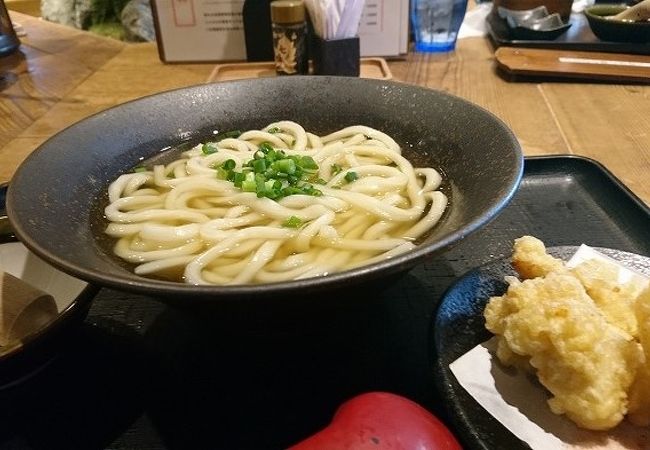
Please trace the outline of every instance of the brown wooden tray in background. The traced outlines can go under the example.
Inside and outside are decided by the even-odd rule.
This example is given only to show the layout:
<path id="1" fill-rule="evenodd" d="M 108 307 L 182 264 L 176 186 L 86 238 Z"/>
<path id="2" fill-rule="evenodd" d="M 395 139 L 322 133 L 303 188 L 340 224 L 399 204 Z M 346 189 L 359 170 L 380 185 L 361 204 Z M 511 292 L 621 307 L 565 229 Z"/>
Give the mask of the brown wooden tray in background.
<path id="1" fill-rule="evenodd" d="M 208 82 L 224 81 L 242 79 L 272 77 L 276 76 L 275 67 L 274 62 L 246 62 L 244 63 L 226 63 L 216 65 L 209 78 Z M 387 80 L 392 79 L 392 74 L 386 62 L 383 58 L 371 57 L 373 58 L 361 58 L 360 63 L 360 77 Z"/>
<path id="2" fill-rule="evenodd" d="M 508 74 L 541 77 L 539 76 L 624 82 L 650 83 L 650 56 L 630 54 L 607 53 L 586 51 L 569 51 L 550 49 L 499 47 L 494 54 L 500 68 Z"/>

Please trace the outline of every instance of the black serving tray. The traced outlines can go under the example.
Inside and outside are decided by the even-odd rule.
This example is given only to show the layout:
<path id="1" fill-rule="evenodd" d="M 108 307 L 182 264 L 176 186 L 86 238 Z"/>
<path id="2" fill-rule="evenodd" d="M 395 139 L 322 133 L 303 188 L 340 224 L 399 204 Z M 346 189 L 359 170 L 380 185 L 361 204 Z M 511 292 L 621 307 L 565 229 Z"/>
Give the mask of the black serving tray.
<path id="1" fill-rule="evenodd" d="M 527 233 L 539 237 L 550 246 L 586 244 L 650 255 L 650 210 L 600 164 L 582 157 L 527 157 L 523 182 L 513 201 L 497 219 L 450 250 L 429 259 L 378 293 L 340 292 L 333 298 L 315 298 L 306 292 L 304 303 L 275 301 L 272 307 L 265 303 L 221 306 L 214 310 L 196 311 L 170 308 L 154 299 L 103 289 L 99 293 L 73 345 L 36 376 L 22 384 L 0 392 L 0 449 L 177 449 L 184 448 L 243 449 L 285 448 L 325 426 L 338 406 L 347 399 L 364 391 L 389 391 L 411 398 L 438 414 L 465 441 L 464 428 L 455 428 L 443 395 L 437 390 L 431 325 L 439 302 L 448 287 L 470 269 L 509 255 L 513 239 Z"/>
<path id="2" fill-rule="evenodd" d="M 622 42 L 602 41 L 593 33 L 584 14 L 580 13 L 572 13 L 569 21 L 571 25 L 568 30 L 554 39 L 550 40 L 517 39 L 512 29 L 508 27 L 507 22 L 498 16 L 496 12 L 491 12 L 486 19 L 488 33 L 497 47 L 505 46 L 555 49 L 562 50 L 585 51 L 618 53 L 650 55 L 650 45 L 643 43 Z"/>

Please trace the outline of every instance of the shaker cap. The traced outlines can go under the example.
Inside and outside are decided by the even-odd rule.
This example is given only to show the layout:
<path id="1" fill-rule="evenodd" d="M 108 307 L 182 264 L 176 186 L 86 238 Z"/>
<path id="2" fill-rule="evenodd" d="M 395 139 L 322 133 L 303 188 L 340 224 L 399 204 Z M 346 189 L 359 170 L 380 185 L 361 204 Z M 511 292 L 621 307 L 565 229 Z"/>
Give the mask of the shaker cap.
<path id="1" fill-rule="evenodd" d="M 302 0 L 276 0 L 271 2 L 271 18 L 273 23 L 295 23 L 304 22 L 306 17 L 304 4 Z"/>

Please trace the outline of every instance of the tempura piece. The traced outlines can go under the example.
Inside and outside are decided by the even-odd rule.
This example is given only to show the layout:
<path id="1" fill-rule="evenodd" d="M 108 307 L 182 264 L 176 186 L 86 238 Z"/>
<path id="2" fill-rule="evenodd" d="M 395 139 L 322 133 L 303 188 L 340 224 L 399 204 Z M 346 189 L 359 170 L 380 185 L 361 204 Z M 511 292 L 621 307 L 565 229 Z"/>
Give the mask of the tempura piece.
<path id="1" fill-rule="evenodd" d="M 566 270 L 562 261 L 546 253 L 546 249 L 542 241 L 532 236 L 524 236 L 515 240 L 513 250 L 512 265 L 520 276 L 524 279 L 529 279 L 544 276 L 551 272 L 558 272 Z"/>
<path id="2" fill-rule="evenodd" d="M 609 323 L 577 279 L 569 273 L 548 272 L 549 268 L 558 265 L 552 260 L 544 257 L 535 241 L 525 240 L 519 242 L 519 251 L 528 246 L 527 257 L 517 259 L 525 262 L 525 274 L 546 274 L 546 276 L 512 283 L 504 296 L 491 298 L 485 310 L 486 328 L 500 336 L 499 358 L 504 357 L 504 364 L 513 359 L 510 353 L 529 358 L 530 365 L 535 369 L 540 381 L 553 395 L 548 404 L 555 414 L 565 414 L 579 426 L 594 430 L 604 430 L 616 426 L 627 413 L 627 392 L 644 357 L 640 345 L 629 335 Z"/>
<path id="3" fill-rule="evenodd" d="M 639 426 L 650 426 L 650 287 L 648 287 L 638 297 L 634 305 L 634 310 L 638 326 L 639 339 L 643 348 L 645 356 L 645 363 L 639 370 L 629 393 L 629 418 L 632 423 Z"/>
<path id="4" fill-rule="evenodd" d="M 633 309 L 636 299 L 643 289 L 643 285 L 634 279 L 626 283 L 619 283 L 618 278 L 618 268 L 615 264 L 605 261 L 592 259 L 583 262 L 571 270 L 585 288 L 587 292 L 611 324 L 616 326 L 636 338 L 638 334 L 637 327 L 637 320 Z"/>

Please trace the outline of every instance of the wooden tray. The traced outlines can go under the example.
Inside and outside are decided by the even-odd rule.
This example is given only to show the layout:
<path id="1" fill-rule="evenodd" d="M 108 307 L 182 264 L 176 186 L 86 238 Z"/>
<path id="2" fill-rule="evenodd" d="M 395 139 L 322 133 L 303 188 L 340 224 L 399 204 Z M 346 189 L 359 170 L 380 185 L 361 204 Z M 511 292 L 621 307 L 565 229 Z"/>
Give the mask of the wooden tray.
<path id="1" fill-rule="evenodd" d="M 567 51 L 547 49 L 501 47 L 496 50 L 495 55 L 499 67 L 507 73 L 515 75 L 556 77 L 625 82 L 650 83 L 650 56 L 642 55 L 593 52 Z"/>
<path id="2" fill-rule="evenodd" d="M 207 81 L 209 82 L 224 81 L 241 79 L 254 78 L 272 77 L 276 76 L 275 67 L 274 62 L 252 62 L 248 63 L 229 63 L 216 65 Z M 384 58 L 372 58 L 361 58 L 360 63 L 360 77 L 387 80 L 392 79 L 392 74 Z"/>

